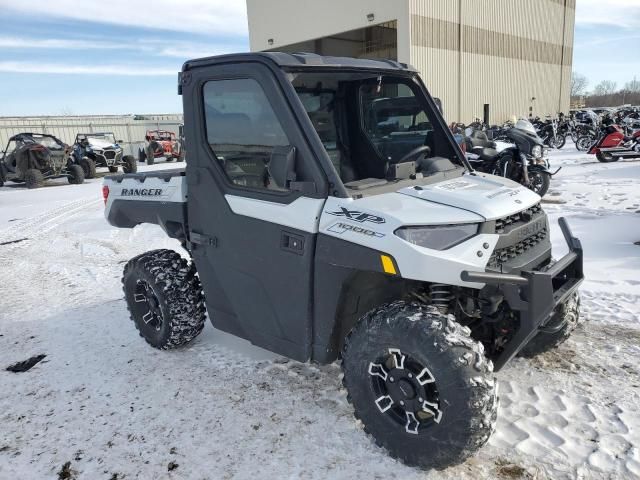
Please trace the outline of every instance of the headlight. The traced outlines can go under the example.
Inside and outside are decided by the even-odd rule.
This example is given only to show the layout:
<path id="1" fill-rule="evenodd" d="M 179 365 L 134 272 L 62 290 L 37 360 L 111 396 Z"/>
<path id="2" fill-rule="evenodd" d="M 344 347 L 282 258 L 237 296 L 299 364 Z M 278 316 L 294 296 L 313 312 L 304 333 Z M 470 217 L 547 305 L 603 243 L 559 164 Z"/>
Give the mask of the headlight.
<path id="1" fill-rule="evenodd" d="M 537 145 L 532 148 L 532 155 L 536 158 L 541 158 L 543 153 L 543 150 L 541 146 Z"/>
<path id="2" fill-rule="evenodd" d="M 411 227 L 401 227 L 394 232 L 397 236 L 410 243 L 423 247 L 436 250 L 445 250 L 463 242 L 477 234 L 478 228 L 478 224 L 462 224 L 458 225 L 427 226 Z"/>

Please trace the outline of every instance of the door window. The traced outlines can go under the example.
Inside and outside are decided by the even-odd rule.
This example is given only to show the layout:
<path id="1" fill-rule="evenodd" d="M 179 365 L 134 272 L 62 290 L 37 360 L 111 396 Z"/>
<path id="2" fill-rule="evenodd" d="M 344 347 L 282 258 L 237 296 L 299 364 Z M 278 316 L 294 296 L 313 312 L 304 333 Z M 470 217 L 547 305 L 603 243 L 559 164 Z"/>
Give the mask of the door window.
<path id="1" fill-rule="evenodd" d="M 203 95 L 207 140 L 215 157 L 224 170 L 229 180 L 235 185 L 260 189 L 281 191 L 285 190 L 274 182 L 269 173 L 268 166 L 272 154 L 277 147 L 285 147 L 291 144 L 265 93 L 259 84 L 253 79 L 209 80 L 204 86 Z"/>

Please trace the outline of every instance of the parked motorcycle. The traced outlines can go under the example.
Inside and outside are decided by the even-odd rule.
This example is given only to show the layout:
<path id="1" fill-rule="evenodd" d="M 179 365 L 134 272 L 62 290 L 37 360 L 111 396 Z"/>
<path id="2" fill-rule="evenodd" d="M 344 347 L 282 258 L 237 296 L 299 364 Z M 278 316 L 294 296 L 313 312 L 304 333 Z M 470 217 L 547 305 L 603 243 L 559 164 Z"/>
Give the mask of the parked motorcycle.
<path id="1" fill-rule="evenodd" d="M 558 121 L 554 118 L 543 121 L 537 117 L 534 121 L 534 125 L 536 132 L 543 142 L 543 144 L 550 148 L 555 148 L 560 149 L 566 144 L 566 135 L 559 134 L 558 129 Z"/>
<path id="2" fill-rule="evenodd" d="M 577 140 L 575 145 L 578 151 L 587 152 L 590 148 L 595 142 L 598 137 L 598 133 L 594 128 L 589 128 L 580 132 L 580 135 Z"/>
<path id="3" fill-rule="evenodd" d="M 617 161 L 621 158 L 640 158 L 640 130 L 635 132 L 631 136 L 627 136 L 621 127 L 617 125 L 608 125 L 603 131 L 594 144 L 589 149 L 588 153 L 596 155 L 598 161 L 605 163 L 613 162 Z"/>
<path id="4" fill-rule="evenodd" d="M 526 120 L 519 120 L 513 128 L 505 129 L 502 138 L 510 143 L 499 152 L 496 142 L 489 139 L 486 132 L 479 130 L 474 130 L 466 139 L 466 145 L 467 157 L 476 170 L 505 177 L 522 184 L 541 196 L 545 195 L 549 189 L 551 177 L 557 173 L 560 169 L 553 173 L 549 171 L 549 165 L 542 139 L 538 136 L 532 124 Z"/>

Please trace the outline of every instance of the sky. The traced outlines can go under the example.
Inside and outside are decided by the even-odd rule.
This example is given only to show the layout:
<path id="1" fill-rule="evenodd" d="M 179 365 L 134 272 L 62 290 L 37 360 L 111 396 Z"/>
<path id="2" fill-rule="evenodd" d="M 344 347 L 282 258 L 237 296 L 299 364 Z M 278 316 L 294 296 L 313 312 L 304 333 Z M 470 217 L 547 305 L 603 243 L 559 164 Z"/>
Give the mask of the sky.
<path id="1" fill-rule="evenodd" d="M 0 0 L 0 116 L 83 114 L 166 113 L 181 112 L 181 100 L 177 93 L 177 73 L 186 59 L 249 50 L 245 0 L 108 0 Z M 574 71 L 587 75 L 590 89 L 603 80 L 613 80 L 620 86 L 636 77 L 640 80 L 640 58 L 636 46 L 640 41 L 640 0 L 577 0 L 574 58 Z"/>

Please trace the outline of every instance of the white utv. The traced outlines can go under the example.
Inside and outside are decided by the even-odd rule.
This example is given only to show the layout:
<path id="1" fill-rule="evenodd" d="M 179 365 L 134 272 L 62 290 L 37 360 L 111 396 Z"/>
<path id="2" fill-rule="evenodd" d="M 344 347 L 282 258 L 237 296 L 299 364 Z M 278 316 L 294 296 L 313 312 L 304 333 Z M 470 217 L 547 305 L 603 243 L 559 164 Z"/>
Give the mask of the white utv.
<path id="1" fill-rule="evenodd" d="M 375 442 L 409 465 L 440 469 L 463 461 L 489 440 L 497 413 L 497 386 L 493 374 L 517 354 L 531 356 L 556 346 L 567 338 L 579 319 L 578 286 L 583 278 L 581 245 L 562 218 L 559 222 L 571 252 L 562 258 L 552 260 L 548 221 L 537 194 L 507 179 L 475 172 L 467 163 L 415 69 L 397 62 L 327 57 L 308 54 L 261 53 L 212 57 L 186 62 L 179 76 L 179 91 L 183 97 L 186 145 L 190 156 L 185 170 L 109 176 L 103 181 L 108 222 L 128 229 L 142 223 L 159 223 L 169 236 L 180 240 L 191 260 L 171 250 L 150 251 L 131 260 L 124 269 L 123 288 L 132 319 L 144 340 L 158 349 L 174 348 L 193 340 L 203 328 L 206 310 L 214 326 L 295 360 L 325 363 L 341 360 L 346 388 L 355 413 Z"/>

